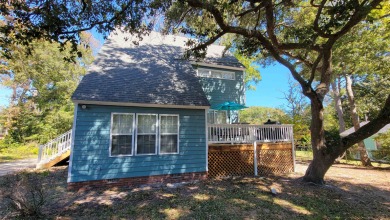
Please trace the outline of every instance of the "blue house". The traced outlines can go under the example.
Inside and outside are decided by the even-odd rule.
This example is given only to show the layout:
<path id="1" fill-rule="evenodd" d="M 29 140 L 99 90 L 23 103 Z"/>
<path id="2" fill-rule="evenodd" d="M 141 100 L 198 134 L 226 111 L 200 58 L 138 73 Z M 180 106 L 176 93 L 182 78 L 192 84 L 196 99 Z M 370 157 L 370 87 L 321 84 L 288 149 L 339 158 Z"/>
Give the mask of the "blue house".
<path id="1" fill-rule="evenodd" d="M 244 66 L 228 53 L 224 55 L 224 46 L 211 45 L 204 60 L 189 60 L 183 59 L 187 38 L 179 36 L 165 36 L 153 31 L 149 36 L 145 36 L 138 44 L 131 43 L 137 38 L 123 33 L 111 34 L 101 49 L 96 59 L 72 96 L 75 107 L 70 160 L 69 165 L 68 182 L 70 186 L 110 184 L 129 185 L 168 181 L 186 181 L 206 178 L 208 170 L 208 124 L 227 124 L 227 111 L 214 111 L 209 107 L 229 100 L 244 105 L 245 101 Z M 238 122 L 238 117 L 234 116 L 232 122 Z"/>

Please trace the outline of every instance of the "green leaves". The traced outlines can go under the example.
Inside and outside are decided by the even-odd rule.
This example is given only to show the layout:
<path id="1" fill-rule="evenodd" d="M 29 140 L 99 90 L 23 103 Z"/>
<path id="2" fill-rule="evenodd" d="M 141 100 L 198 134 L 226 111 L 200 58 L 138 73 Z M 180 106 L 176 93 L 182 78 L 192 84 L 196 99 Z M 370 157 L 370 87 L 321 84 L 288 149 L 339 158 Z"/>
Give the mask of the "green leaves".
<path id="1" fill-rule="evenodd" d="M 80 42 L 80 35 L 83 31 L 90 30 L 94 28 L 100 33 L 106 36 L 111 31 L 118 27 L 122 27 L 133 33 L 148 33 L 155 23 L 151 17 L 161 15 L 161 10 L 165 10 L 170 5 L 170 1 L 158 0 L 147 1 L 137 0 L 125 0 L 103 1 L 96 0 L 80 1 L 69 1 L 57 0 L 49 1 L 40 0 L 36 1 L 3 1 L 0 8 L 0 15 L 2 22 L 0 25 L 0 46 L 9 57 L 12 53 L 11 48 L 13 43 L 26 46 L 31 44 L 35 40 L 41 39 L 60 43 L 69 42 L 73 45 L 71 52 L 79 56 L 82 54 L 76 53 Z M 61 48 L 65 45 L 61 43 Z"/>
<path id="2" fill-rule="evenodd" d="M 245 56 L 238 53 L 234 53 L 235 57 L 239 60 L 240 63 L 244 65 L 246 69 L 245 72 L 245 78 L 244 80 L 246 84 L 248 89 L 253 90 L 257 89 L 256 88 L 255 85 L 259 83 L 261 81 L 261 77 L 259 69 L 260 68 L 256 63 L 256 59 Z"/>
<path id="3" fill-rule="evenodd" d="M 10 102 L 9 107 L 3 111 L 7 122 L 6 126 L 9 130 L 9 135 L 14 142 L 22 142 L 37 141 L 41 143 L 45 142 L 58 135 L 70 129 L 72 123 L 73 111 L 73 105 L 71 102 L 70 97 L 81 78 L 86 72 L 86 66 L 93 62 L 92 48 L 84 46 L 89 44 L 90 39 L 88 34 L 83 34 L 81 39 L 86 45 L 77 45 L 77 50 L 82 54 L 82 58 L 76 60 L 76 62 L 66 62 L 64 59 L 72 49 L 72 44 L 65 44 L 62 51 L 59 50 L 60 45 L 56 43 L 40 40 L 33 41 L 30 45 L 34 48 L 31 55 L 26 55 L 29 46 L 13 45 L 12 49 L 13 53 L 11 58 L 4 56 L 0 58 L 4 61 L 1 65 L 0 72 L 0 82 L 5 86 L 12 90 L 13 93 Z"/>

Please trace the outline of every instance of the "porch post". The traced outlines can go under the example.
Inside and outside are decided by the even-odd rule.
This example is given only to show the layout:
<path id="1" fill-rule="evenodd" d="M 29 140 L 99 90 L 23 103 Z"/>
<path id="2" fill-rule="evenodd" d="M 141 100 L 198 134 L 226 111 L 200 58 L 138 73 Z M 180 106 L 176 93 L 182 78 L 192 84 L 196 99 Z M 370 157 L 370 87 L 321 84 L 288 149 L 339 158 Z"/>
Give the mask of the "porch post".
<path id="1" fill-rule="evenodd" d="M 292 150 L 293 167 L 293 172 L 296 172 L 296 168 L 295 153 L 295 148 L 294 139 L 293 130 L 293 126 L 291 126 L 290 130 L 291 134 Z"/>
<path id="2" fill-rule="evenodd" d="M 253 144 L 254 148 L 254 175 L 257 176 L 258 176 L 258 172 L 257 159 L 257 143 L 255 140 Z"/>

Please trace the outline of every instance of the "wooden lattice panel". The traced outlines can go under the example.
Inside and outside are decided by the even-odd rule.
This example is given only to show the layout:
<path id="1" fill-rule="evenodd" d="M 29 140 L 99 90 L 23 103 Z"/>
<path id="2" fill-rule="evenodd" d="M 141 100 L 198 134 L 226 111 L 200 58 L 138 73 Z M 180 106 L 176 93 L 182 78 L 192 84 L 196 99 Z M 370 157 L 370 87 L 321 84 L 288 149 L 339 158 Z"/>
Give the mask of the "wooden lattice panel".
<path id="1" fill-rule="evenodd" d="M 212 147 L 210 146 L 208 158 L 209 160 L 209 173 L 208 171 L 209 176 L 214 177 L 238 176 L 253 175 L 254 173 L 254 155 L 253 148 L 249 147 L 239 147 L 235 146 L 229 147 L 224 147 L 218 146 Z"/>
<path id="2" fill-rule="evenodd" d="M 240 144 L 233 145 L 227 144 L 214 144 L 209 146 L 208 165 L 209 169 L 208 174 L 211 177 L 242 176 L 254 176 L 254 149 L 253 145 L 247 144 Z M 292 172 L 294 164 L 292 152 L 292 143 L 265 143 L 263 144 L 257 144 L 258 175 L 262 176 L 266 175 Z"/>
<path id="3" fill-rule="evenodd" d="M 262 149 L 257 151 L 258 171 L 258 175 L 263 176 L 263 175 L 276 174 L 286 173 L 293 172 L 293 167 L 294 165 L 292 151 L 291 149 Z"/>

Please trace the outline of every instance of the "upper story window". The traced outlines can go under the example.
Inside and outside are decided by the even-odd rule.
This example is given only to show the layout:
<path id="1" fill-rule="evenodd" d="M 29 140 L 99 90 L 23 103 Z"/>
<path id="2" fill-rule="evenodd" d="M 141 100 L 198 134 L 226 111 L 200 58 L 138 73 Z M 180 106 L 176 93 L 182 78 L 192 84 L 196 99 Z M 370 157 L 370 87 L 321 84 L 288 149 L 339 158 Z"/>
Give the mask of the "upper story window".
<path id="1" fill-rule="evenodd" d="M 224 71 L 218 70 L 208 69 L 202 68 L 198 68 L 197 71 L 197 75 L 201 77 L 214 78 L 222 79 L 235 80 L 235 72 Z"/>

